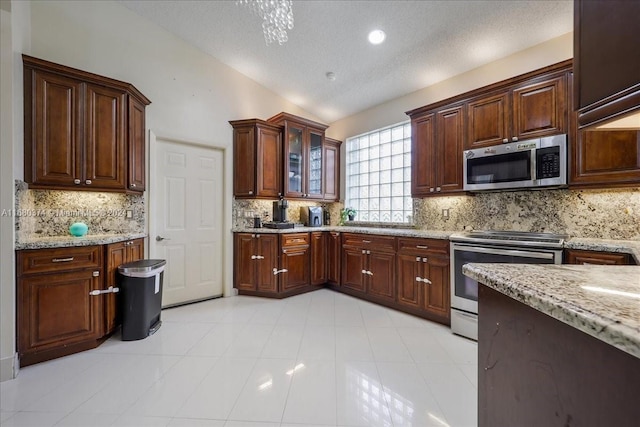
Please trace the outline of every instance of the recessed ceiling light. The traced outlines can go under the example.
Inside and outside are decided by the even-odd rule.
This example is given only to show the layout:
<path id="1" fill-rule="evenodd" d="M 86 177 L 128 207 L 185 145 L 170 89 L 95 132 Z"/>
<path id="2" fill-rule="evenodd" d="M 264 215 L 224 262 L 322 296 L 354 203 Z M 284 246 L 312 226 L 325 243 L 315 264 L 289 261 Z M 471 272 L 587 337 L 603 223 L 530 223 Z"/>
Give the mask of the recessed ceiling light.
<path id="1" fill-rule="evenodd" d="M 369 42 L 375 45 L 380 44 L 385 40 L 386 36 L 385 32 L 381 30 L 374 30 L 369 33 L 368 38 Z"/>

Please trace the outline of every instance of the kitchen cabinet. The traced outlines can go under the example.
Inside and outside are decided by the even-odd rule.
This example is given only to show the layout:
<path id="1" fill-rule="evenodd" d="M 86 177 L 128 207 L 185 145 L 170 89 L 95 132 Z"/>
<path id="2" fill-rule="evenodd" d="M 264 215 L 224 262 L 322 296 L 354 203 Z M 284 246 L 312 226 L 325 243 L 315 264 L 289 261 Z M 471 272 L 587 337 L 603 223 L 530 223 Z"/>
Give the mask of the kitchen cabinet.
<path id="1" fill-rule="evenodd" d="M 468 118 L 467 135 L 464 148 L 471 149 L 528 139 L 537 138 L 558 134 L 567 133 L 568 125 L 567 92 L 567 77 L 565 71 L 546 77 L 536 77 L 530 80 L 515 84 L 498 92 L 487 95 L 482 95 L 468 102 Z"/>
<path id="2" fill-rule="evenodd" d="M 24 250 L 17 251 L 17 344 L 21 367 L 96 347 L 99 339 L 104 335 L 104 301 L 103 264 L 103 246 L 85 246 L 64 248 Z"/>
<path id="3" fill-rule="evenodd" d="M 310 232 L 311 275 L 310 283 L 315 286 L 324 285 L 327 281 L 328 260 L 327 253 L 328 255 L 327 241 L 329 237 L 327 233 L 319 231 L 319 232 Z"/>
<path id="4" fill-rule="evenodd" d="M 569 186 L 573 188 L 605 188 L 629 186 L 637 186 L 640 182 L 640 130 L 582 130 L 577 132 L 570 145 L 571 148 Z"/>
<path id="5" fill-rule="evenodd" d="M 144 239 L 135 239 L 126 241 L 109 244 L 105 246 L 105 263 L 106 269 L 105 276 L 106 280 L 105 287 L 106 289 L 119 287 L 117 274 L 119 266 L 123 264 L 144 259 Z M 121 320 L 119 308 L 119 293 L 109 293 L 104 295 L 104 334 L 107 335 L 112 333 L 120 324 Z"/>
<path id="6" fill-rule="evenodd" d="M 396 241 L 394 237 L 362 234 L 344 233 L 342 237 L 343 241 L 342 262 L 342 279 L 341 288 L 350 290 L 362 294 L 366 294 L 370 299 L 391 302 L 395 301 L 395 263 Z"/>
<path id="7" fill-rule="evenodd" d="M 631 255 L 626 253 L 603 252 L 571 249 L 565 249 L 564 254 L 564 263 L 567 264 L 598 265 L 636 265 Z"/>
<path id="8" fill-rule="evenodd" d="M 334 286 L 340 286 L 341 278 L 341 256 L 342 244 L 341 233 L 333 231 L 327 233 L 327 283 Z"/>
<path id="9" fill-rule="evenodd" d="M 412 197 L 419 197 L 455 193 L 463 190 L 462 155 L 465 116 L 463 104 L 444 107 L 436 111 L 412 117 Z"/>
<path id="10" fill-rule="evenodd" d="M 144 137 L 145 133 L 144 110 L 150 101 L 129 84 L 23 55 L 24 74 L 25 148 L 25 181 L 29 183 L 31 188 L 74 189 L 100 191 L 144 191 Z"/>
<path id="11" fill-rule="evenodd" d="M 129 190 L 134 191 L 143 192 L 146 188 L 146 160 L 145 156 L 146 150 L 146 143 L 145 134 L 146 130 L 145 117 L 145 104 L 133 97 L 129 97 L 129 106 L 128 111 L 129 115 L 128 126 L 128 186 Z"/>
<path id="12" fill-rule="evenodd" d="M 310 248 L 309 233 L 293 233 L 281 235 L 281 255 L 279 272 L 274 271 L 273 275 L 278 274 L 280 282 L 280 292 L 285 293 L 289 292 L 298 288 L 308 287 L 310 282 L 310 275 L 311 271 L 310 264 Z"/>
<path id="13" fill-rule="evenodd" d="M 397 286 L 397 303 L 404 307 L 410 312 L 448 325 L 450 321 L 450 284 L 449 261 L 449 242 L 445 240 L 406 238 L 399 238 L 398 243 L 396 287 Z"/>
<path id="14" fill-rule="evenodd" d="M 268 119 L 268 122 L 283 126 L 284 180 L 283 190 L 285 198 L 302 199 L 315 199 L 322 200 L 325 196 L 324 191 L 325 185 L 323 181 L 326 168 L 324 156 L 325 131 L 328 126 L 283 112 Z"/>
<path id="15" fill-rule="evenodd" d="M 243 233 L 235 233 L 234 238 L 234 286 L 241 294 L 271 296 L 276 296 L 278 292 L 278 276 L 273 272 L 278 270 L 278 261 L 279 243 L 277 234 Z"/>
<path id="16" fill-rule="evenodd" d="M 324 201 L 331 202 L 338 202 L 340 199 L 340 147 L 343 142 L 326 137 L 323 150 L 323 157 L 324 161 L 323 168 Z"/>
<path id="17" fill-rule="evenodd" d="M 604 123 L 640 110 L 640 45 L 637 41 L 638 37 L 638 22 L 640 22 L 640 2 L 621 0 L 574 0 L 574 67 L 575 77 L 573 85 L 579 128 L 583 128 Z"/>
<path id="18" fill-rule="evenodd" d="M 257 198 L 276 199 L 283 194 L 282 183 L 283 164 L 282 159 L 282 127 L 259 119 L 229 121 L 233 128 L 234 167 L 233 171 L 234 179 L 234 197 L 239 198 Z"/>

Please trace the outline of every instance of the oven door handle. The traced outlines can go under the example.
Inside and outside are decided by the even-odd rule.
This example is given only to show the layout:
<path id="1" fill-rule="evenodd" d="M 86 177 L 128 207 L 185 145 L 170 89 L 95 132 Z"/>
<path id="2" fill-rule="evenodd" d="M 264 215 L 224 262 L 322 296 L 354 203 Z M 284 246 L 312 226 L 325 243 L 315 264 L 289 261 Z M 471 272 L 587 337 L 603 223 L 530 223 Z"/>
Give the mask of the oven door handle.
<path id="1" fill-rule="evenodd" d="M 511 250 L 494 248 L 490 248 L 469 246 L 465 246 L 453 245 L 453 251 L 457 250 L 464 251 L 481 253 L 503 255 L 509 255 L 519 257 L 536 258 L 541 259 L 554 260 L 554 253 L 540 252 L 527 251 L 517 250 Z"/>

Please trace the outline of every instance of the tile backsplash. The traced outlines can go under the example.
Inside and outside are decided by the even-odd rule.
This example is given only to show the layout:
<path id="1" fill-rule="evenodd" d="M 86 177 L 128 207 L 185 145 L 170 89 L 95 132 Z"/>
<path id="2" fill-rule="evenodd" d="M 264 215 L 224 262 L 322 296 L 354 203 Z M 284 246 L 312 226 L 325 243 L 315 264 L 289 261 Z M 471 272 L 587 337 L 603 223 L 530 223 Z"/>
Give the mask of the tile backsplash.
<path id="1" fill-rule="evenodd" d="M 640 187 L 615 190 L 570 190 L 566 189 L 486 193 L 471 195 L 414 199 L 414 223 L 417 228 L 437 230 L 461 231 L 467 228 L 482 230 L 502 230 L 534 232 L 565 233 L 572 237 L 633 240 L 640 240 Z M 449 209 L 449 218 L 445 219 L 442 214 L 443 209 Z"/>
<path id="2" fill-rule="evenodd" d="M 145 204 L 143 195 L 137 195 L 118 193 L 78 191 L 44 190 L 30 190 L 25 182 L 16 181 L 16 198 L 15 202 L 16 236 L 18 241 L 27 237 L 40 236 L 44 237 L 69 235 L 69 226 L 75 222 L 85 222 L 88 226 L 88 235 L 143 233 L 145 229 Z"/>

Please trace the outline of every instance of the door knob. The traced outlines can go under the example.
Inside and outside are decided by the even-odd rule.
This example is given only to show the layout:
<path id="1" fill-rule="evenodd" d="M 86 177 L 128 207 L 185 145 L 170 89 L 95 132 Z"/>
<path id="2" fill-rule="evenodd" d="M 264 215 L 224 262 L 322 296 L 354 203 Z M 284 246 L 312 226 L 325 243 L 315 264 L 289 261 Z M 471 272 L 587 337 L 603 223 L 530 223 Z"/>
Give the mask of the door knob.
<path id="1" fill-rule="evenodd" d="M 169 238 L 165 238 L 159 235 L 158 235 L 155 240 L 159 242 L 163 241 L 164 240 L 172 240 Z"/>

